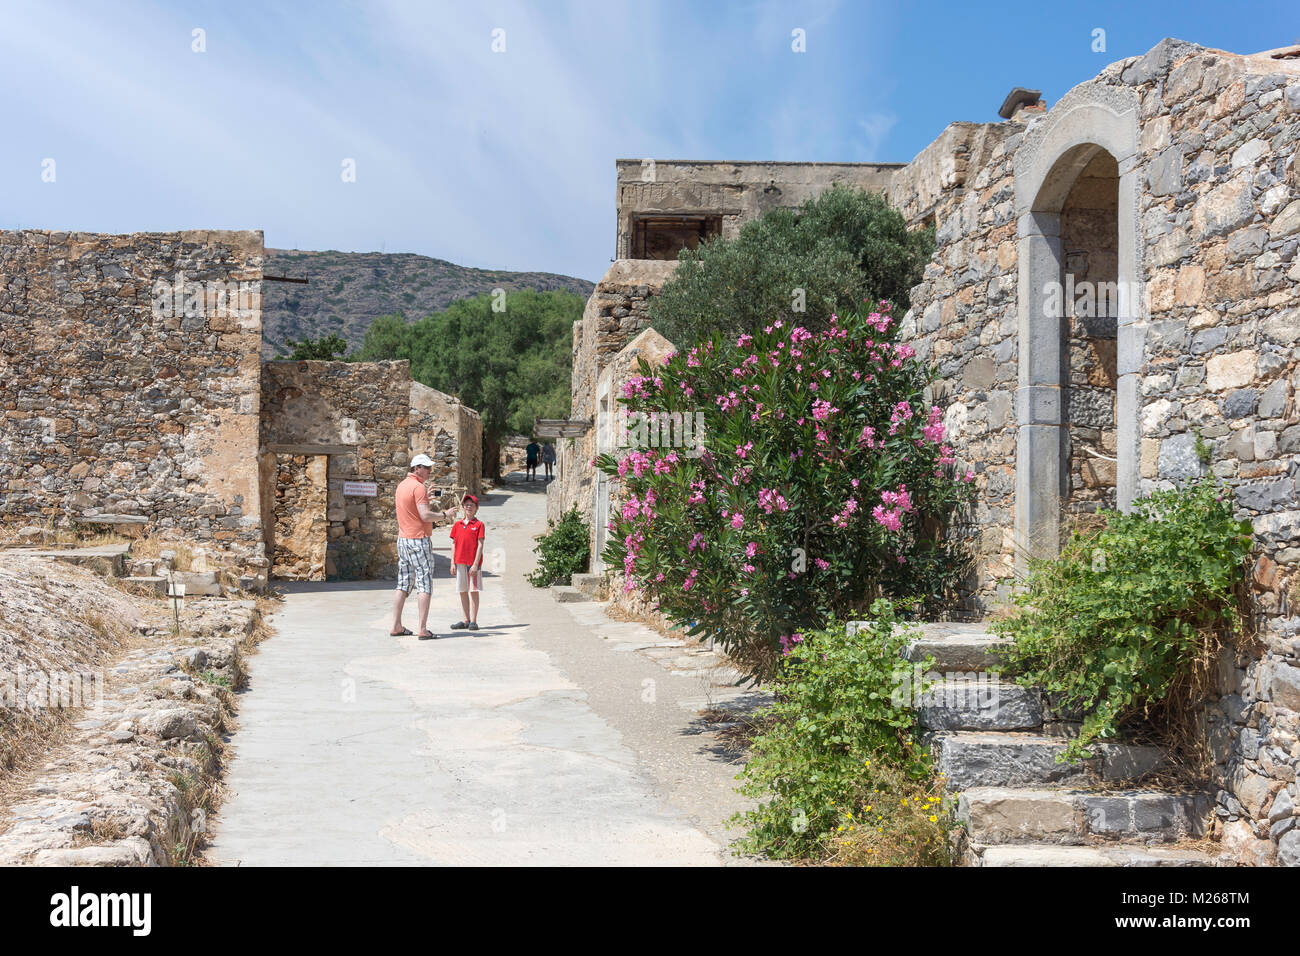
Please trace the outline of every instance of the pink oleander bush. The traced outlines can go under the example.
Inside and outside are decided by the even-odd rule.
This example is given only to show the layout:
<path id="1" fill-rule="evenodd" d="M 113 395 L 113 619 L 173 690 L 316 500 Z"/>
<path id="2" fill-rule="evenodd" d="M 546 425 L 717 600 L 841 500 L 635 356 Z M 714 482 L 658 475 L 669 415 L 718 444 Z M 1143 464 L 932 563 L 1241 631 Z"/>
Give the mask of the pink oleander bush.
<path id="1" fill-rule="evenodd" d="M 867 610 L 878 596 L 909 600 L 930 614 L 949 600 L 970 563 L 942 533 L 957 507 L 968 499 L 972 472 L 959 470 L 944 434 L 943 409 L 925 402 L 924 393 L 934 374 L 897 335 L 896 323 L 883 302 L 879 310 L 834 317 L 829 328 L 817 334 L 776 321 L 758 332 L 727 340 L 718 335 L 652 368 L 643 360 L 621 396 L 633 419 L 628 435 L 660 438 L 597 459 L 595 465 L 620 482 L 621 507 L 613 517 L 604 560 L 624 569 L 627 588 L 642 588 L 668 618 L 694 634 L 713 637 L 757 678 L 767 678 L 808 632 Z M 697 412 L 703 424 L 687 447 L 667 443 L 665 422 L 695 421 Z"/>

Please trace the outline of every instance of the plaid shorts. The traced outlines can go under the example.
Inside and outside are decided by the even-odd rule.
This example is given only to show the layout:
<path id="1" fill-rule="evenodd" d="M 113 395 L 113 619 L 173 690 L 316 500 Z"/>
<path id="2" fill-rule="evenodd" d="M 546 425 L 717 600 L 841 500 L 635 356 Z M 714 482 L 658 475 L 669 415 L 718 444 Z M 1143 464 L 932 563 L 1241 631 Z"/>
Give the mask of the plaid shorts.
<path id="1" fill-rule="evenodd" d="M 399 563 L 396 589 L 409 593 L 413 590 L 426 593 L 431 593 L 433 566 L 432 542 L 428 537 L 411 539 L 399 537 L 397 540 Z"/>

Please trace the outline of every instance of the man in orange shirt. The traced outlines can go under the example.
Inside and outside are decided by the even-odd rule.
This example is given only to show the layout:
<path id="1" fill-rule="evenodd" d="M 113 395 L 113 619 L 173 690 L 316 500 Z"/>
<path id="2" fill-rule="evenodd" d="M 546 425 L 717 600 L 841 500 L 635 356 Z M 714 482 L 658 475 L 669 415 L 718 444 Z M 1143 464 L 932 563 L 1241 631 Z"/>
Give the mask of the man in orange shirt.
<path id="1" fill-rule="evenodd" d="M 419 454 L 413 458 L 409 473 L 396 490 L 396 510 L 399 528 L 398 547 L 399 568 L 394 607 L 394 619 L 390 635 L 395 636 L 411 635 L 411 631 L 402 625 L 402 614 L 406 597 L 413 588 L 418 591 L 419 639 L 431 639 L 437 636 L 427 630 L 427 619 L 430 605 L 433 562 L 431 535 L 433 525 L 455 517 L 455 508 L 436 513 L 430 507 L 425 483 L 430 475 L 433 462 L 427 455 Z"/>

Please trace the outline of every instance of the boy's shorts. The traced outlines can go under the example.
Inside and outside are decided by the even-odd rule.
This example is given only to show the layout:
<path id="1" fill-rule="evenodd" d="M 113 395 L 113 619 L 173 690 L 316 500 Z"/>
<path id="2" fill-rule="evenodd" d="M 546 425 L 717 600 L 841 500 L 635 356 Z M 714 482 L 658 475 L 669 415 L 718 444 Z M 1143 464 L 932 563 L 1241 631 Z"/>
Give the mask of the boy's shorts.
<path id="1" fill-rule="evenodd" d="M 481 568 L 473 573 L 470 573 L 470 565 L 458 564 L 456 568 L 457 574 L 457 593 L 475 592 L 481 592 Z"/>

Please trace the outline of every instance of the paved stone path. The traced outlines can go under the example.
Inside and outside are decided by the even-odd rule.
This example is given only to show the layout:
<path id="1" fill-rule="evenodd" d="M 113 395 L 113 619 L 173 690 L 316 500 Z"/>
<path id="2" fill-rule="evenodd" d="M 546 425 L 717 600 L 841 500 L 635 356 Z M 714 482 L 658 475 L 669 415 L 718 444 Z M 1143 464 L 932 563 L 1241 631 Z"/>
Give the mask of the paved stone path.
<path id="1" fill-rule="evenodd" d="M 484 499 L 481 515 L 488 529 L 486 586 L 478 633 L 447 630 L 461 615 L 446 564 L 450 551 L 440 552 L 429 626 L 441 640 L 389 637 L 391 581 L 294 586 L 272 621 L 278 631 L 250 661 L 250 688 L 241 697 L 226 801 L 219 812 L 208 860 L 226 865 L 513 864 L 709 865 L 740 862 L 725 847 L 735 835 L 723 822 L 745 803 L 733 790 L 738 765 L 697 711 L 726 698 L 743 707 L 753 699 L 724 684 L 729 675 L 712 654 L 671 641 L 640 625 L 610 621 L 598 603 L 560 604 L 522 579 L 535 565 L 532 536 L 545 527 L 544 484 L 515 481 Z M 406 624 L 416 630 L 414 602 L 409 601 Z"/>

